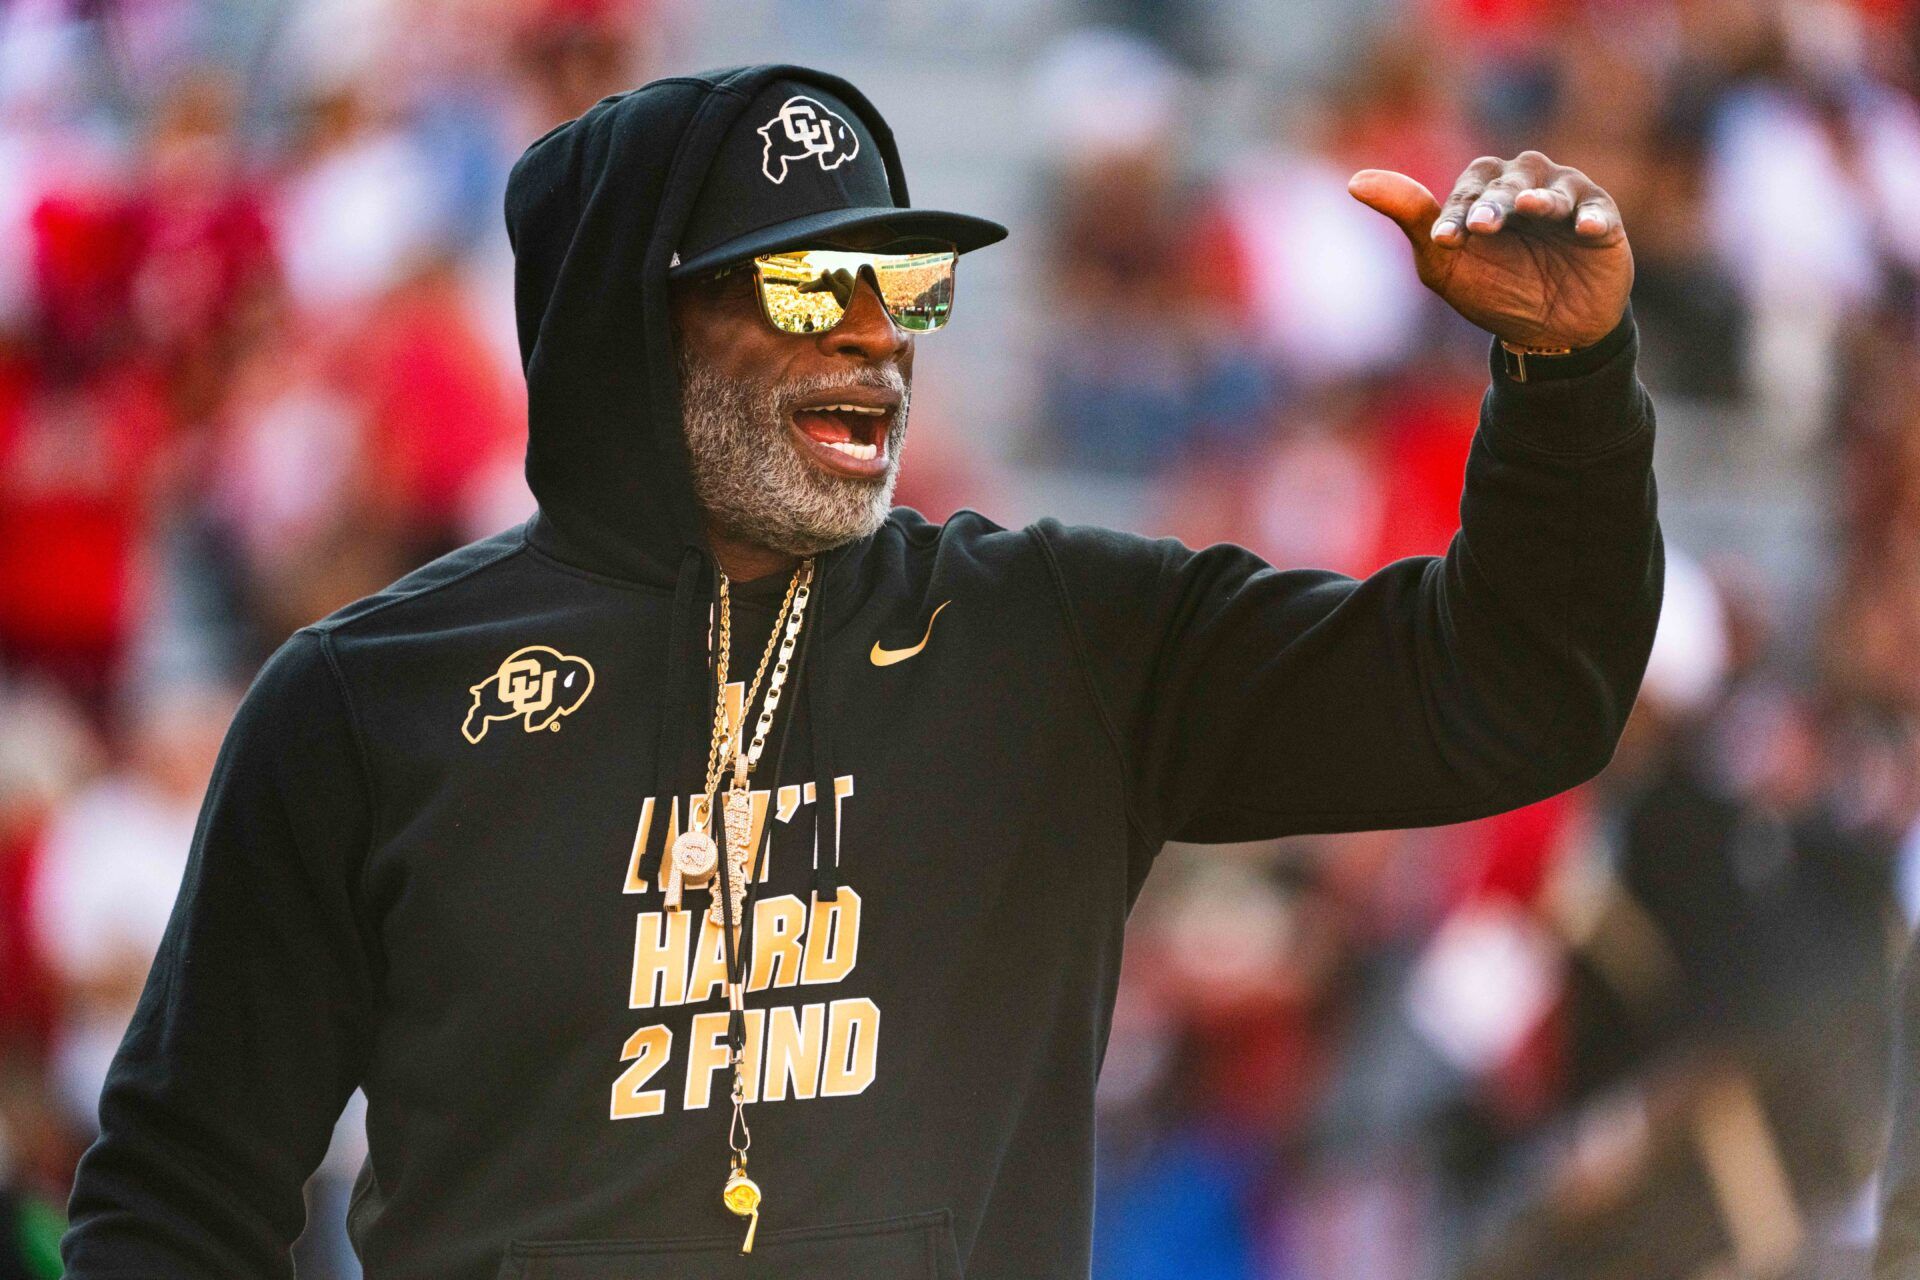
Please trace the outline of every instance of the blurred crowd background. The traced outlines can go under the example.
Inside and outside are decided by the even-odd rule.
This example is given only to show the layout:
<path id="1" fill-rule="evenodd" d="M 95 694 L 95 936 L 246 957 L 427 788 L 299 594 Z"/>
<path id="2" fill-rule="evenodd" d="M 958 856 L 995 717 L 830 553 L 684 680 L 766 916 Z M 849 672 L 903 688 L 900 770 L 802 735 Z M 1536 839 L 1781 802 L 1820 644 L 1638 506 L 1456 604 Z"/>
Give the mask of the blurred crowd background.
<path id="1" fill-rule="evenodd" d="M 12 0 L 0 4 L 0 1276 L 50 1277 L 72 1166 L 92 1134 L 98 1090 L 167 917 L 224 724 L 257 664 L 288 632 L 446 549 L 524 518 L 522 403 L 500 203 L 506 170 L 527 142 L 610 91 L 696 67 L 788 57 L 849 75 L 891 117 L 919 202 L 980 211 L 1015 228 L 1008 243 L 963 261 L 954 324 L 923 344 L 902 500 L 937 518 L 968 505 L 1010 524 L 1045 513 L 1252 547 L 1276 563 L 1367 571 L 1448 545 L 1488 342 L 1422 292 L 1398 231 L 1344 193 L 1355 168 L 1400 168 L 1441 194 L 1472 157 L 1538 147 L 1616 194 L 1635 247 L 1643 377 L 1656 395 L 1668 579 L 1662 628 L 1638 708 L 1612 767 L 1589 785 L 1523 811 L 1449 828 L 1165 852 L 1132 919 L 1127 972 L 1103 1079 L 1096 1274 L 1103 1280 L 1841 1277 L 1863 1275 L 1885 1119 L 1891 984 L 1920 908 L 1920 23 L 1913 0 L 729 0 Z M 352 1107 L 311 1189 L 312 1221 L 296 1252 L 306 1280 L 356 1276 L 340 1220 L 364 1142 Z"/>

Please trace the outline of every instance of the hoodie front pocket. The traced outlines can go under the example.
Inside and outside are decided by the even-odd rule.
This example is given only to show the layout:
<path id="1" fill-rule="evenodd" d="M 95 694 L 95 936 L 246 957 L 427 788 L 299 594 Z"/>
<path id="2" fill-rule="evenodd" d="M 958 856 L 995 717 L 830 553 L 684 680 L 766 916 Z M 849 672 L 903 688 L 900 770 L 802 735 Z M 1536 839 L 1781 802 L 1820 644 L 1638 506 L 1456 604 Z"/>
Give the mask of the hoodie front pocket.
<path id="1" fill-rule="evenodd" d="M 738 1280 L 761 1276 L 773 1280 L 962 1280 L 949 1209 L 878 1220 L 758 1232 L 751 1255 L 739 1253 L 743 1232 L 692 1238 L 633 1240 L 516 1241 L 509 1245 L 497 1280 Z"/>

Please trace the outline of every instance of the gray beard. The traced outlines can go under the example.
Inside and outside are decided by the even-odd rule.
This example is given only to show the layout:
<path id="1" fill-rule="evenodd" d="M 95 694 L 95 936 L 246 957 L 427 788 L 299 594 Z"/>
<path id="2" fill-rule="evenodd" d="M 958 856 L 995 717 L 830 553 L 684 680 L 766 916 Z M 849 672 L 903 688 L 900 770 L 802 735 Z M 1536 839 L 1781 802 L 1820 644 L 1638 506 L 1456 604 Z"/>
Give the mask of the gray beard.
<path id="1" fill-rule="evenodd" d="M 896 370 L 865 369 L 845 376 L 811 378 L 775 385 L 730 379 L 681 345 L 677 356 L 688 457 L 696 495 L 709 519 L 723 534 L 786 554 L 806 557 L 872 534 L 884 523 L 892 505 L 908 418 L 908 387 Z M 894 390 L 901 400 L 887 440 L 888 466 L 884 476 L 872 481 L 829 475 L 803 457 L 789 435 L 790 409 L 805 398 L 855 386 Z"/>

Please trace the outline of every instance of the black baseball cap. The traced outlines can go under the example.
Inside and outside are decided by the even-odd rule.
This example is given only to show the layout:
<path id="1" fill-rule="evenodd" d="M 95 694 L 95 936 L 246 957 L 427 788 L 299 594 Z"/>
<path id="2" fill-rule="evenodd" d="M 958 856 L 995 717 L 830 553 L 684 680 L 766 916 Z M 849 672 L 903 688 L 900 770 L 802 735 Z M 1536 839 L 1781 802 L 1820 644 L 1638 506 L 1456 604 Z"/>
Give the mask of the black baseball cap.
<path id="1" fill-rule="evenodd" d="M 836 96 L 818 87 L 786 79 L 770 82 L 737 120 L 718 147 L 669 269 L 669 278 L 682 278 L 770 252 L 807 245 L 880 251 L 910 251 L 934 242 L 950 242 L 963 252 L 995 243 L 1008 235 L 1004 225 L 966 214 L 901 207 L 894 202 L 883 155 L 859 115 Z"/>

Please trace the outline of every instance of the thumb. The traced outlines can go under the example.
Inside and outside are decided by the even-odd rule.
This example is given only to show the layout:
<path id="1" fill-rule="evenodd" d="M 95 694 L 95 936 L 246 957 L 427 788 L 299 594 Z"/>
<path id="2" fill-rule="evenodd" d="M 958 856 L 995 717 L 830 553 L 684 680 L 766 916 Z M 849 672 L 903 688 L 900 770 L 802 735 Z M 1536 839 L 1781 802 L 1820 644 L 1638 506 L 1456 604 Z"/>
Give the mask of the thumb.
<path id="1" fill-rule="evenodd" d="M 1408 237 L 1418 252 L 1430 248 L 1429 231 L 1440 210 L 1437 200 L 1425 186 L 1409 176 L 1391 170 L 1363 169 L 1354 174 L 1348 185 L 1349 192 L 1362 203 L 1393 220 Z"/>

